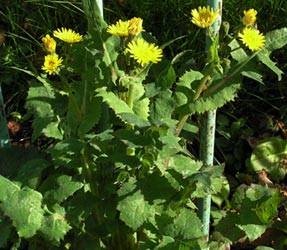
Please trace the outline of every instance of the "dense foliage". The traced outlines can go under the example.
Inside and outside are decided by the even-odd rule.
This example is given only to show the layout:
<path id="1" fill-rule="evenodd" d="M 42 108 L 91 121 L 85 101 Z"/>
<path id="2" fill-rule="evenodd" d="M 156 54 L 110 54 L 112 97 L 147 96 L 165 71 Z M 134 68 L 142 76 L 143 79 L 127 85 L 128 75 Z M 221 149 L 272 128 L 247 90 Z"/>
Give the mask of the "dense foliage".
<path id="1" fill-rule="evenodd" d="M 243 83 L 261 84 L 263 89 L 267 88 L 264 82 L 287 80 L 283 72 L 287 62 L 275 63 L 287 42 L 287 28 L 279 26 L 265 34 L 266 42 L 263 49 L 253 53 L 238 40 L 237 33 L 242 27 L 224 22 L 221 37 L 209 35 L 211 45 L 206 58 L 204 51 L 205 38 L 199 32 L 193 40 L 181 29 L 183 37 L 162 45 L 168 55 L 157 64 L 139 65 L 128 55 L 126 48 L 128 41 L 107 32 L 107 23 L 101 18 L 95 1 L 85 0 L 83 6 L 75 4 L 65 5 L 74 10 L 81 7 L 83 11 L 81 18 L 86 20 L 78 27 L 84 37 L 82 41 L 72 44 L 57 41 L 57 51 L 63 59 L 64 67 L 56 75 L 45 74 L 41 69 L 44 53 L 39 37 L 35 39 L 39 45 L 38 50 L 32 45 L 18 47 L 19 51 L 11 51 L 17 41 L 11 32 L 3 49 L 3 69 L 7 70 L 2 87 L 8 95 L 20 84 L 10 84 L 23 76 L 28 82 L 28 87 L 16 91 L 7 110 L 11 120 L 29 128 L 28 136 L 32 143 L 26 148 L 0 148 L 0 247 L 4 249 L 204 249 L 227 249 L 231 246 L 235 249 L 287 249 L 286 212 L 286 193 L 284 185 L 287 169 L 286 165 L 287 145 L 286 140 L 276 134 L 259 137 L 252 141 L 257 124 L 248 126 L 249 112 L 238 114 L 245 104 L 239 101 L 228 106 L 218 117 L 216 166 L 206 166 L 198 157 L 198 133 L 203 115 L 207 111 L 220 108 L 236 98 Z M 212 219 L 210 240 L 206 243 L 198 213 L 197 202 L 208 195 L 212 195 Z M 155 27 L 144 18 L 144 31 L 139 36 L 151 43 L 157 43 L 155 36 L 163 43 L 163 33 L 159 36 Z M 121 10 L 130 9 L 144 17 L 156 2 L 148 1 L 140 8 L 135 0 L 131 9 L 129 1 L 118 1 L 124 6 Z M 194 47 L 201 55 L 187 60 L 189 41 L 202 43 Z M 50 21 L 41 36 L 58 28 Z M 29 54 L 42 59 L 26 58 L 28 62 L 12 59 Z M 286 109 L 278 111 L 280 118 L 286 119 Z M 249 156 L 245 151 L 247 142 L 252 146 Z M 9 16 L 9 6 L 2 12 L 2 16 Z M 182 38 L 185 42 L 179 48 L 175 46 Z M 281 97 L 286 93 L 286 87 L 281 87 Z M 51 20 L 53 10 L 45 12 Z M 286 137 L 284 121 L 281 129 Z M 178 6 L 183 6 L 183 1 L 178 1 Z M 18 133 L 10 130 L 12 137 Z M 158 7 L 164 12 L 164 4 Z M 171 6 L 176 1 L 167 1 Z M 107 3 L 112 8 L 116 3 Z M 31 34 L 23 28 L 25 34 Z M 56 20 L 61 20 L 57 13 Z M 21 96 L 26 91 L 27 97 Z M 253 94 L 257 95 L 255 86 Z"/>

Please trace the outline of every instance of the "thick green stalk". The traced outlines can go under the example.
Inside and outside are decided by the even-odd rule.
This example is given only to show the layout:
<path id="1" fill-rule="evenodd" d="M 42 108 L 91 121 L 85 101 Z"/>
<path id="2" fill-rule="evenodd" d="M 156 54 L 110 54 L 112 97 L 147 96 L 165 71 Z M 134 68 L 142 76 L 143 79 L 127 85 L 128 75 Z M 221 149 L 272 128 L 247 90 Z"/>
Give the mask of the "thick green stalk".
<path id="1" fill-rule="evenodd" d="M 212 110 L 205 113 L 202 117 L 201 121 L 200 142 L 200 157 L 203 162 L 205 166 L 213 166 L 214 150 L 215 131 L 216 121 L 216 110 Z M 223 0 L 211 0 L 207 3 L 215 10 L 219 10 L 219 14 L 218 18 L 212 26 L 209 31 L 207 35 L 206 43 L 206 47 L 208 55 L 208 63 L 218 63 L 218 58 L 214 57 L 215 54 L 217 57 L 217 49 L 211 53 L 211 49 L 212 43 L 219 34 L 219 31 L 221 23 L 222 4 Z M 210 218 L 211 202 L 211 197 L 209 194 L 208 196 L 199 201 L 199 215 L 203 224 L 203 232 L 206 236 L 206 240 L 208 241 L 209 235 Z M 212 38 L 211 40 L 210 35 Z"/>
<path id="2" fill-rule="evenodd" d="M 5 115 L 5 110 L 4 103 L 1 86 L 0 87 L 0 148 L 1 148 L 9 146 L 9 135 L 7 127 L 7 123 Z"/>

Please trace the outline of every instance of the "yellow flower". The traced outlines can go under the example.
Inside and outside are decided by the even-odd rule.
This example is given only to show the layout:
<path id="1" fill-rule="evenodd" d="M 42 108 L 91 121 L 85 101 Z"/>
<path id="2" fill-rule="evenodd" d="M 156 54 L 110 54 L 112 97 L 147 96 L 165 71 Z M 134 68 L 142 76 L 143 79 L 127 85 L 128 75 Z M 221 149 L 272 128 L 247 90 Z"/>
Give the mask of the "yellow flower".
<path id="1" fill-rule="evenodd" d="M 131 41 L 128 45 L 126 51 L 130 53 L 132 58 L 134 58 L 141 66 L 145 66 L 147 64 L 151 62 L 154 63 L 160 62 L 163 55 L 162 54 L 162 49 L 161 49 L 157 46 L 155 44 L 151 44 L 147 42 L 143 39 L 142 38 L 138 38 L 138 39 Z"/>
<path id="2" fill-rule="evenodd" d="M 109 33 L 113 35 L 120 36 L 128 36 L 129 34 L 129 21 L 124 21 L 120 20 L 115 23 L 117 24 L 110 25 L 108 26 L 107 31 Z"/>
<path id="3" fill-rule="evenodd" d="M 54 37 L 56 37 L 65 42 L 70 43 L 76 43 L 82 41 L 83 39 L 82 35 L 81 35 L 70 29 L 67 29 L 62 27 L 61 29 L 57 29 L 57 30 L 53 32 Z"/>
<path id="4" fill-rule="evenodd" d="M 243 24 L 246 26 L 253 26 L 255 24 L 256 20 L 257 11 L 254 9 L 249 9 L 248 11 L 244 10 L 244 17 L 242 19 Z"/>
<path id="5" fill-rule="evenodd" d="M 51 36 L 47 34 L 46 36 L 42 38 L 42 41 L 44 46 L 47 51 L 48 52 L 52 54 L 53 53 L 55 53 L 56 49 L 56 41 L 51 37 L 49 37 Z"/>
<path id="6" fill-rule="evenodd" d="M 54 53 L 55 54 L 50 54 L 46 56 L 45 55 L 44 61 L 44 65 L 42 66 L 42 70 L 43 70 L 50 75 L 57 74 L 59 73 L 60 67 L 62 65 L 63 59 L 58 57 L 58 55 Z"/>
<path id="7" fill-rule="evenodd" d="M 240 39 L 251 51 L 255 51 L 259 50 L 264 47 L 265 43 L 265 36 L 256 29 L 247 27 L 245 28 L 244 28 L 242 32 L 238 34 L 238 35 Z"/>
<path id="8" fill-rule="evenodd" d="M 207 28 L 211 26 L 215 21 L 219 13 L 218 11 L 215 11 L 208 6 L 206 7 L 199 7 L 197 11 L 197 9 L 193 9 L 191 12 L 192 16 L 192 23 L 193 23 L 199 27 L 202 28 Z"/>
<path id="9" fill-rule="evenodd" d="M 143 27 L 142 26 L 143 20 L 140 18 L 135 17 L 129 20 L 129 24 L 128 31 L 130 35 L 135 36 L 136 36 L 143 31 Z"/>

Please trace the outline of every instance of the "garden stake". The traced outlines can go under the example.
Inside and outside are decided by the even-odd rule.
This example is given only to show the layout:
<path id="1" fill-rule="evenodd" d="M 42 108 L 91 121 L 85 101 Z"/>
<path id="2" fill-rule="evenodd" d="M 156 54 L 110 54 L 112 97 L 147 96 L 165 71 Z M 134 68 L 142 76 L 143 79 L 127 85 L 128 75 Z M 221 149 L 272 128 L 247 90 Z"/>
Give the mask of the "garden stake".
<path id="1" fill-rule="evenodd" d="M 214 150 L 215 131 L 216 121 L 216 110 L 212 110 L 205 113 L 202 117 L 201 121 L 200 142 L 200 157 L 203 162 L 205 166 L 213 166 Z M 206 237 L 207 242 L 208 241 L 209 235 L 210 214 L 211 206 L 211 195 L 209 195 L 201 200 L 200 200 L 198 205 L 199 207 L 199 215 L 203 225 L 203 232 Z M 217 19 L 214 24 L 210 27 L 209 31 L 212 35 L 213 38 L 219 36 L 219 31 L 221 23 L 222 8 L 222 4 L 223 0 L 208 0 L 208 5 L 215 10 L 219 10 L 219 15 Z M 206 49 L 208 52 L 208 63 L 212 62 L 215 63 L 213 59 L 210 58 L 211 56 L 209 52 L 210 47 L 212 42 L 207 34 L 206 45 Z"/>
<path id="2" fill-rule="evenodd" d="M 6 147 L 9 146 L 9 135 L 8 131 L 6 118 L 5 115 L 5 110 L 4 103 L 1 86 L 0 87 L 0 148 Z"/>
<path id="3" fill-rule="evenodd" d="M 96 1 L 98 5 L 98 9 L 99 8 L 102 18 L 103 16 L 103 0 L 98 0 Z"/>

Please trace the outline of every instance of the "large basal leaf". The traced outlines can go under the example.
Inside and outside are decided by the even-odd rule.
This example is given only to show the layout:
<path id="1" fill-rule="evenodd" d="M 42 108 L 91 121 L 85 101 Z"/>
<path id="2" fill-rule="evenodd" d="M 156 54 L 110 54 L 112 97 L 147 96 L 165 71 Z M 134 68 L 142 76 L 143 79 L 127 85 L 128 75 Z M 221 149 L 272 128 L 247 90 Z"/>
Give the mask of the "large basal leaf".
<path id="1" fill-rule="evenodd" d="M 180 238 L 185 240 L 189 240 L 199 238 L 203 236 L 203 233 L 201 229 L 202 228 L 202 224 L 200 220 L 194 211 L 190 210 L 191 209 L 182 208 L 179 213 L 177 217 L 176 217 L 171 225 L 167 227 L 167 232 L 171 237 L 176 238 Z"/>
<path id="2" fill-rule="evenodd" d="M 134 230 L 137 230 L 143 223 L 149 219 L 150 219 L 155 216 L 155 212 L 154 208 L 145 201 L 144 197 L 141 193 L 140 191 L 137 191 L 132 194 L 126 197 L 120 201 L 117 207 L 117 208 L 120 212 L 120 218 L 123 222 Z"/>
<path id="3" fill-rule="evenodd" d="M 13 177 L 18 174 L 18 172 L 22 165 L 23 165 L 31 160 L 43 159 L 45 155 L 36 150 L 36 148 L 30 147 L 26 148 L 14 147 L 10 147 L 8 148 L 1 148 L 0 151 L 0 174 L 6 177 Z"/>
<path id="4" fill-rule="evenodd" d="M 53 206 L 53 213 L 45 216 L 43 220 L 43 223 L 40 229 L 41 233 L 49 240 L 58 242 L 63 239 L 66 234 L 71 228 L 71 227 L 68 223 L 65 217 L 65 209 L 57 204 Z"/>
<path id="5" fill-rule="evenodd" d="M 246 225 L 235 225 L 244 232 L 250 241 L 253 241 L 260 237 L 260 236 L 266 231 L 267 227 L 266 225 L 259 225 L 250 224 Z"/>
<path id="6" fill-rule="evenodd" d="M 42 172 L 48 167 L 50 163 L 47 161 L 43 159 L 35 159 L 29 161 L 22 165 L 15 179 L 16 181 L 20 182 L 23 186 L 27 186 L 33 189 L 36 189 L 42 177 Z"/>
<path id="7" fill-rule="evenodd" d="M 41 191 L 45 192 L 43 197 L 47 200 L 60 203 L 64 201 L 78 190 L 83 187 L 83 183 L 73 180 L 71 176 L 63 175 L 59 175 L 61 176 L 52 176 L 44 182 L 42 188 L 41 186 Z"/>
<path id="8" fill-rule="evenodd" d="M 41 193 L 27 187 L 22 188 L 22 189 L 4 177 L 0 176 L 0 193 L 1 209 L 4 213 L 4 214 L 10 218 L 18 233 L 20 237 L 28 238 L 33 236 L 41 226 L 43 219 L 44 210 L 42 208 L 42 197 Z"/>
<path id="9" fill-rule="evenodd" d="M 281 202 L 281 198 L 279 192 L 275 189 L 268 188 L 267 186 L 255 185 L 254 184 L 250 186 L 245 186 L 243 185 L 238 188 L 237 189 L 233 196 L 233 205 L 236 205 L 233 210 L 228 211 L 225 217 L 222 218 L 214 230 L 220 232 L 223 236 L 227 238 L 233 242 L 238 240 L 245 235 L 252 241 L 258 238 L 265 232 L 267 228 L 271 227 L 278 213 L 278 208 Z M 231 228 L 227 225 L 237 225 Z"/>
<path id="10" fill-rule="evenodd" d="M 286 176 L 287 170 L 286 164 L 287 154 L 287 141 L 279 138 L 273 137 L 274 138 L 269 138 L 263 141 L 256 146 L 251 156 L 249 164 L 252 170 L 259 172 L 263 170 L 267 171 L 270 175 L 272 179 L 277 180 L 275 181 L 282 180 Z"/>
<path id="11" fill-rule="evenodd" d="M 58 127 L 59 122 L 56 117 L 53 108 L 53 104 L 55 101 L 55 94 L 52 88 L 49 83 L 42 79 L 42 83 L 44 82 L 46 84 L 41 84 L 40 82 L 34 82 L 32 86 L 29 88 L 28 95 L 26 101 L 26 107 L 29 112 L 34 115 L 33 126 L 33 139 L 35 139 L 41 135 L 43 132 L 47 137 L 51 137 L 57 139 L 62 139 L 63 136 L 61 132 Z"/>

